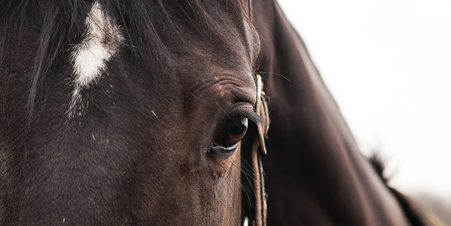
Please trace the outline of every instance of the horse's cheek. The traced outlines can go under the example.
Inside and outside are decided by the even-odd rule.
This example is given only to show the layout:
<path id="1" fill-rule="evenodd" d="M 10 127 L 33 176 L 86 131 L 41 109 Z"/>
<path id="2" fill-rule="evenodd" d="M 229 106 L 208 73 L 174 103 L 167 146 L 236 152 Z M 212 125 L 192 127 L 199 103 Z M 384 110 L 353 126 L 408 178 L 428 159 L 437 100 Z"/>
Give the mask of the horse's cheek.
<path id="1" fill-rule="evenodd" d="M 235 152 L 228 156 L 218 156 L 212 157 L 208 159 L 208 163 L 213 176 L 219 178 L 219 177 L 223 177 L 229 170 L 233 166 L 238 164 L 237 161 L 237 157 L 239 163 L 239 155 L 241 147 L 241 145 L 238 145 L 237 149 Z"/>

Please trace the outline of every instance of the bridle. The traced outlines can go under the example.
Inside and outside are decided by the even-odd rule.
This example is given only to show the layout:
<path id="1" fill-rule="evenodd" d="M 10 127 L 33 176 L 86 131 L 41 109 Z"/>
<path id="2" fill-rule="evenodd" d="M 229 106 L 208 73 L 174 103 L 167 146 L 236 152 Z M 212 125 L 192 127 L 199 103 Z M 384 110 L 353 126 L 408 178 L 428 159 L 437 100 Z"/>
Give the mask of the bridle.
<path id="1" fill-rule="evenodd" d="M 264 180 L 264 174 L 261 159 L 261 154 L 266 154 L 267 152 L 265 144 L 265 138 L 267 134 L 269 127 L 270 122 L 266 96 L 263 90 L 263 84 L 262 79 L 260 75 L 256 75 L 257 89 L 257 94 L 256 113 L 263 118 L 264 122 L 257 123 L 257 135 L 254 139 L 252 146 L 251 158 L 253 171 L 254 181 L 253 185 L 255 198 L 255 205 L 251 207 L 254 213 L 254 219 L 250 220 L 253 226 L 266 226 L 266 217 L 267 209 L 266 200 L 267 196 L 265 191 Z M 249 220 L 248 216 L 244 216 L 243 226 L 249 226 Z"/>
<path id="2" fill-rule="evenodd" d="M 261 159 L 261 154 L 267 154 L 267 151 L 265 143 L 265 138 L 269 129 L 270 122 L 267 101 L 267 99 L 263 90 L 263 84 L 261 75 L 257 74 L 256 77 L 257 92 L 256 105 L 255 109 L 257 114 L 265 121 L 263 122 L 257 122 L 257 135 L 254 139 L 252 145 L 251 159 L 253 171 L 253 184 L 255 199 L 255 204 L 250 208 L 254 215 L 253 219 L 249 219 L 250 216 L 244 216 L 243 222 L 243 226 L 249 226 L 249 222 L 253 226 L 266 226 L 267 206 L 267 201 L 266 203 L 267 196 L 264 184 L 264 174 Z M 248 7 L 249 17 L 252 21 L 253 17 L 252 0 L 248 0 Z"/>

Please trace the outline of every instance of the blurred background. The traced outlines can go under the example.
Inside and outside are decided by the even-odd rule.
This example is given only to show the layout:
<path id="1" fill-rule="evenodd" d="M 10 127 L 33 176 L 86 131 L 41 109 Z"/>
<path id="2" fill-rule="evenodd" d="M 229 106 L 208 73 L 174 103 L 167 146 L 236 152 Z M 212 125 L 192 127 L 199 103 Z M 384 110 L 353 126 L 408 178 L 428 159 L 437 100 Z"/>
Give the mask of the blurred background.
<path id="1" fill-rule="evenodd" d="M 447 0 L 345 0 L 341 1 L 327 0 L 278 0 L 288 18 L 303 38 L 311 55 L 325 82 L 338 104 L 363 153 L 367 156 L 376 152 L 384 159 L 387 167 L 385 176 L 391 178 L 390 185 L 415 198 L 426 208 L 432 209 L 447 223 L 451 225 L 451 30 L 451 1 Z"/>

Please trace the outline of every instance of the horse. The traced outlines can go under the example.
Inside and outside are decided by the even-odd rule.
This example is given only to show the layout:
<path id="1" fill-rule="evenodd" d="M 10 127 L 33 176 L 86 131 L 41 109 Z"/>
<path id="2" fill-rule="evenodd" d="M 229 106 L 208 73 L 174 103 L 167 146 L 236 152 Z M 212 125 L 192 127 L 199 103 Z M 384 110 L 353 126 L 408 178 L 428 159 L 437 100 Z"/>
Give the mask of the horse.
<path id="1" fill-rule="evenodd" d="M 326 225 L 422 225 L 427 223 L 402 195 L 395 195 L 361 154 L 351 133 L 313 63 L 302 40 L 289 23 L 275 0 L 138 0 L 130 1 L 108 0 L 1 0 L 0 7 L 0 225 Z"/>

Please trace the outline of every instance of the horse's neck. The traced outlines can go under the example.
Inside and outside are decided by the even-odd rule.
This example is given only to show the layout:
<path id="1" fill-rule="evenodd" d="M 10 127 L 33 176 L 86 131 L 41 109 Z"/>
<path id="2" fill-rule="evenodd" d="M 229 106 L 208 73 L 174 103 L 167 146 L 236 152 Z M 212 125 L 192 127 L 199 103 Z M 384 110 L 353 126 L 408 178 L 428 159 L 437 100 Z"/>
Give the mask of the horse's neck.
<path id="1" fill-rule="evenodd" d="M 324 84 L 310 58 L 302 41 L 290 25 L 276 4 L 272 10 L 260 8 L 265 11 L 253 15 L 266 15 L 270 20 L 260 17 L 261 22 L 265 28 L 260 31 L 265 41 L 261 57 L 261 72 L 268 72 L 267 80 L 270 99 L 271 128 L 269 132 L 268 149 L 269 153 L 263 161 L 267 174 L 267 188 L 269 195 L 268 206 L 270 223 L 281 222 L 292 224 L 310 223 L 316 225 L 320 224 L 359 225 L 407 225 L 407 221 L 398 203 L 375 173 L 367 161 L 360 153 L 350 132 L 333 99 Z"/>

